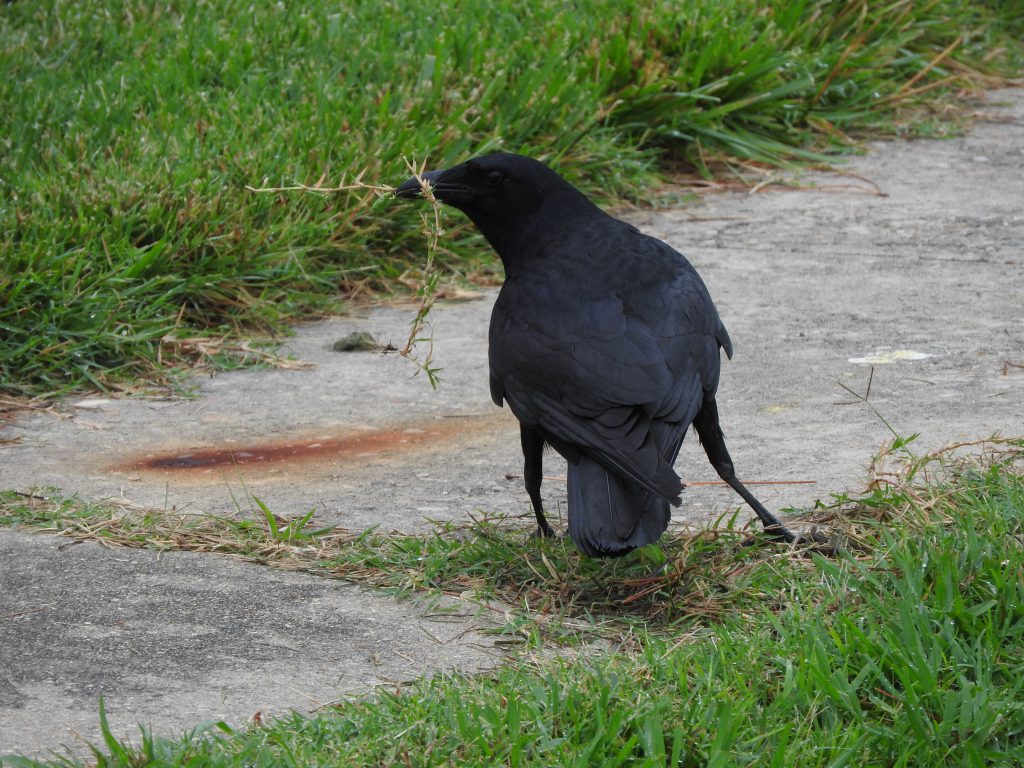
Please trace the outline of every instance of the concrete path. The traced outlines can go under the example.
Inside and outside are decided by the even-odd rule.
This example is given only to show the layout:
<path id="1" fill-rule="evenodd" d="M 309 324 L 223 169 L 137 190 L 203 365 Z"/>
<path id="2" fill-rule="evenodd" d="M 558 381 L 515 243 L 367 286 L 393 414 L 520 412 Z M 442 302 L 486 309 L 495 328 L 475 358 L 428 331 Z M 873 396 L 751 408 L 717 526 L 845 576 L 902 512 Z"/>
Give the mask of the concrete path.
<path id="1" fill-rule="evenodd" d="M 846 165 L 847 176 L 803 175 L 798 189 L 768 186 L 755 193 L 716 193 L 680 210 L 635 213 L 631 220 L 685 252 L 705 278 L 737 349 L 723 370 L 719 401 L 729 446 L 741 477 L 750 480 L 815 482 L 753 487 L 769 508 L 804 508 L 834 493 L 863 488 L 866 464 L 891 433 L 881 420 L 839 386 L 864 392 L 872 369 L 871 403 L 900 434 L 920 433 L 919 452 L 963 439 L 1024 433 L 1024 106 L 1024 90 L 996 92 L 969 136 L 950 140 L 878 144 Z M 255 495 L 281 516 L 317 509 L 318 524 L 423 531 L 435 520 L 463 520 L 473 511 L 528 513 L 521 472 L 517 427 L 510 414 L 491 405 L 487 392 L 486 329 L 493 293 L 478 300 L 438 306 L 434 312 L 435 356 L 445 380 L 436 392 L 398 355 L 330 351 L 333 340 L 366 329 L 382 342 L 402 342 L 414 311 L 403 306 L 302 326 L 285 350 L 315 366 L 304 370 L 247 370 L 196 380 L 194 399 L 78 399 L 5 425 L 0 445 L 0 488 L 55 488 L 90 499 L 121 498 L 146 507 L 250 515 Z M 476 669 L 493 661 L 493 647 L 481 635 L 427 631 L 409 608 L 360 589 L 212 557 L 117 551 L 9 530 L 0 536 L 0 752 L 38 753 L 83 736 L 96 740 L 96 700 L 103 693 L 117 734 L 132 735 L 139 719 L 164 733 L 179 733 L 208 717 L 241 724 L 258 709 L 265 715 L 314 706 L 373 683 L 442 668 Z M 723 488 L 696 485 L 687 491 L 675 524 L 698 524 L 735 508 L 740 500 Z M 694 440 L 689 440 L 677 465 L 687 482 L 716 479 Z M 551 511 L 564 509 L 564 485 L 549 480 L 544 489 Z M 565 470 L 553 457 L 544 472 L 557 477 Z"/>

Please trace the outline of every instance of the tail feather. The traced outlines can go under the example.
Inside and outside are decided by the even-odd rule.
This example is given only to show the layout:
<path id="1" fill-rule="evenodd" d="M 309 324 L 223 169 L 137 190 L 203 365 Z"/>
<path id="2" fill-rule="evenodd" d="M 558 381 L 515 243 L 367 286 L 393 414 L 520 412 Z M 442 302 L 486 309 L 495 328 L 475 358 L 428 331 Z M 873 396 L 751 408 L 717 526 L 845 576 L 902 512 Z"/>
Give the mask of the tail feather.
<path id="1" fill-rule="evenodd" d="M 570 462 L 568 466 L 568 533 L 583 554 L 593 557 L 617 557 L 657 540 L 666 529 L 670 518 L 670 507 L 668 502 L 629 480 L 623 479 L 586 455 L 581 455 L 576 463 Z"/>

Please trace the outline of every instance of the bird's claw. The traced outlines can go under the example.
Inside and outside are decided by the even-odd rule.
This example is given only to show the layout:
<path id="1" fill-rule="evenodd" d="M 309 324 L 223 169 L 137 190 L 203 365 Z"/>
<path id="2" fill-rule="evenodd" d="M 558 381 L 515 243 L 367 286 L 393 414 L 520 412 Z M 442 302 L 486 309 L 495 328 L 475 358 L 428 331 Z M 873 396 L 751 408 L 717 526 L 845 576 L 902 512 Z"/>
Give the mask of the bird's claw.
<path id="1" fill-rule="evenodd" d="M 543 526 L 539 525 L 531 534 L 531 538 L 551 538 L 555 537 L 555 531 L 548 525 Z"/>
<path id="2" fill-rule="evenodd" d="M 835 539 L 813 525 L 810 529 L 804 529 L 795 533 L 780 522 L 765 526 L 764 533 L 769 540 L 785 543 L 793 547 L 800 546 L 806 549 L 823 554 L 833 554 L 841 548 Z M 757 537 L 752 537 L 743 542 L 747 547 L 757 542 Z"/>
<path id="3" fill-rule="evenodd" d="M 829 535 L 824 531 L 820 530 L 816 525 L 812 525 L 809 529 L 801 530 L 792 543 L 794 545 L 800 545 L 814 552 L 831 555 L 843 550 L 843 537 L 839 534 Z"/>
<path id="4" fill-rule="evenodd" d="M 780 522 L 765 526 L 764 530 L 765 534 L 769 539 L 783 542 L 788 544 L 792 544 L 798 541 L 799 537 Z"/>

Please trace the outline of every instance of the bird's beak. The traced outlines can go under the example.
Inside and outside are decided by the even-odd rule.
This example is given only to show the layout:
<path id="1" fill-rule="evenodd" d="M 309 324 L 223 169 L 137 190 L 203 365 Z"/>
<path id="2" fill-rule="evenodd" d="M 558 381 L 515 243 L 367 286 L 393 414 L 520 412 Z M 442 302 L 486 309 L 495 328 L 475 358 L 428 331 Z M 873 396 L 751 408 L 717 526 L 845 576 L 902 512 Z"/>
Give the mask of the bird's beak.
<path id="1" fill-rule="evenodd" d="M 466 177 L 465 167 L 461 165 L 448 169 L 425 172 L 419 177 L 414 177 L 401 184 L 395 191 L 395 197 L 410 199 L 422 197 L 421 179 L 430 185 L 434 197 L 439 201 L 460 208 L 464 205 L 472 202 L 475 198 L 475 193 L 472 187 L 464 181 Z"/>
<path id="2" fill-rule="evenodd" d="M 413 177 L 404 182 L 396 188 L 394 193 L 396 197 L 410 199 L 422 197 L 422 188 L 420 178 L 436 190 L 438 186 L 437 181 L 445 172 L 443 169 L 425 172 L 420 177 Z"/>

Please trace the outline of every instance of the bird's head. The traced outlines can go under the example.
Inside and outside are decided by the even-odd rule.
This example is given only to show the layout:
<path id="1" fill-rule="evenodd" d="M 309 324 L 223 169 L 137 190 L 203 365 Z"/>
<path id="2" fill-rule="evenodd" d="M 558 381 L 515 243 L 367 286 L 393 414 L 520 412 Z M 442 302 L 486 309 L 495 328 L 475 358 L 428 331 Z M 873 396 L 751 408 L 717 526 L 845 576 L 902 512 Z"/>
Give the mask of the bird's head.
<path id="1" fill-rule="evenodd" d="M 436 170 L 423 173 L 421 178 L 430 185 L 435 199 L 464 211 L 473 218 L 474 213 L 486 215 L 502 214 L 506 215 L 527 214 L 539 207 L 548 187 L 560 183 L 565 184 L 557 174 L 542 163 L 527 156 L 505 153 L 498 153 L 478 157 L 444 170 Z M 402 184 L 395 190 L 395 196 L 403 198 L 416 198 L 421 196 L 422 189 L 419 181 L 415 176 Z"/>
<path id="2" fill-rule="evenodd" d="M 414 199 L 422 196 L 420 178 L 429 185 L 435 198 L 466 213 L 504 258 L 509 250 L 503 246 L 513 240 L 520 242 L 532 232 L 551 234 L 560 222 L 569 220 L 578 214 L 591 215 L 601 212 L 586 197 L 544 164 L 530 157 L 507 153 L 496 153 L 475 158 L 447 169 L 430 171 L 402 183 L 395 191 L 396 197 Z"/>

